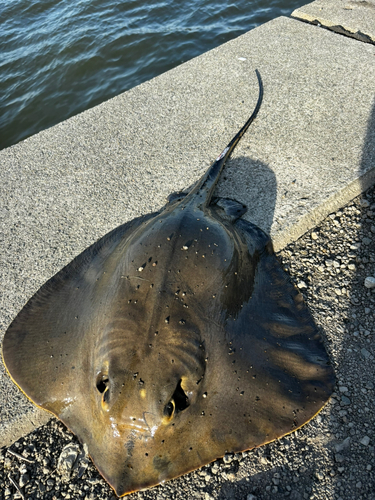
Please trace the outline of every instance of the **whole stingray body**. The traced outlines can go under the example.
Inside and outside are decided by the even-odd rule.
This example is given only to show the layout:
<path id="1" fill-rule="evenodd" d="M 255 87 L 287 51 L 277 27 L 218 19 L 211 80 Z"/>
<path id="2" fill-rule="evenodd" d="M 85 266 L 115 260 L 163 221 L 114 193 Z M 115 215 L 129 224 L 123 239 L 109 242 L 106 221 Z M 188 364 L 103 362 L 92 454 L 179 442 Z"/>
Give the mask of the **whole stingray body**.
<path id="1" fill-rule="evenodd" d="M 225 162 L 259 110 L 263 91 L 260 76 L 257 71 L 260 88 L 258 103 L 249 120 L 190 192 L 173 196 L 160 212 L 142 216 L 117 228 L 92 245 L 46 283 L 26 304 L 6 332 L 3 343 L 3 358 L 13 380 L 34 403 L 56 415 L 85 443 L 95 465 L 119 496 L 155 485 L 200 467 L 229 452 L 236 452 L 260 446 L 293 431 L 311 419 L 326 403 L 332 391 L 334 376 L 320 335 L 298 291 L 292 284 L 275 256 L 270 239 L 261 229 L 242 219 L 246 207 L 234 200 L 213 198 L 213 191 Z"/>

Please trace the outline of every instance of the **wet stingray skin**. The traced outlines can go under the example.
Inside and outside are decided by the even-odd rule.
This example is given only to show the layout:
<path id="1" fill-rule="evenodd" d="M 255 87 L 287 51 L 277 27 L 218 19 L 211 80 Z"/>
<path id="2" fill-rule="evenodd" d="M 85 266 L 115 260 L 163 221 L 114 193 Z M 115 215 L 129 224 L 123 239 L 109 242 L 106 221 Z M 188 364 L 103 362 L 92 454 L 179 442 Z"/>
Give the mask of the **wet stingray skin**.
<path id="1" fill-rule="evenodd" d="M 334 377 L 322 340 L 304 302 L 275 257 L 270 239 L 262 230 L 241 218 L 246 209 L 234 200 L 212 199 L 212 194 L 225 162 L 260 108 L 263 92 L 260 76 L 257 71 L 260 88 L 258 103 L 252 116 L 189 194 L 175 194 L 160 212 L 140 217 L 115 229 L 86 250 L 52 278 L 31 298 L 9 327 L 3 342 L 3 358 L 13 380 L 34 403 L 56 415 L 85 443 L 97 468 L 119 496 L 160 483 L 195 469 L 225 454 L 254 448 L 291 432 L 311 419 L 326 403 L 333 389 Z"/>

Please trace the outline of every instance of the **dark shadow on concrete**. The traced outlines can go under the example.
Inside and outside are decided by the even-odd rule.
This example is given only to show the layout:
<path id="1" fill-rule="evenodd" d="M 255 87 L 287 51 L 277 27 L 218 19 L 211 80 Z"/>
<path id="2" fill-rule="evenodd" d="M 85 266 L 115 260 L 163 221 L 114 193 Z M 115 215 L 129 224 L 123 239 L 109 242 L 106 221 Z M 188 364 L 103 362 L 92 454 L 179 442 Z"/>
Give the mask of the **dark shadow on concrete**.
<path id="1" fill-rule="evenodd" d="M 363 177 L 363 191 L 367 190 L 370 187 L 374 184 L 374 178 L 375 174 L 373 172 L 371 178 L 370 174 L 371 170 L 375 169 L 375 95 L 374 99 L 372 111 L 368 121 L 368 125 L 366 137 L 364 143 L 364 147 L 362 156 L 360 173 Z"/>
<path id="2" fill-rule="evenodd" d="M 232 197 L 246 205 L 247 211 L 243 218 L 245 218 L 258 226 L 269 235 L 273 221 L 277 194 L 277 181 L 274 172 L 265 164 L 260 161 L 247 157 L 240 156 L 229 161 L 224 170 L 219 181 L 217 191 L 221 193 L 232 192 L 233 196 L 226 195 L 224 196 Z"/>

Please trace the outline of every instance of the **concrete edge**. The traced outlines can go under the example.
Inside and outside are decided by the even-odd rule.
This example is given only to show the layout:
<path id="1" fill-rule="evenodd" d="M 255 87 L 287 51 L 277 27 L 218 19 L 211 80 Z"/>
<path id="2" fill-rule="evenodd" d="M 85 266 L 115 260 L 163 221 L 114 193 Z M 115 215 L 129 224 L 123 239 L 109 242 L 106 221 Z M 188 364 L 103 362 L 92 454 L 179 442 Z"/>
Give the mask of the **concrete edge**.
<path id="1" fill-rule="evenodd" d="M 355 31 L 346 26 L 338 25 L 328 20 L 320 18 L 301 12 L 299 8 L 291 12 L 291 18 L 305 22 L 327 29 L 334 32 L 360 41 L 366 43 L 375 44 L 375 39 L 368 35 L 360 31 Z"/>
<path id="2" fill-rule="evenodd" d="M 27 413 L 19 416 L 8 425 L 1 429 L 0 444 L 0 448 L 9 446 L 22 437 L 33 431 L 37 428 L 47 423 L 51 419 L 51 414 L 36 407 Z"/>
<path id="3" fill-rule="evenodd" d="M 326 202 L 315 209 L 310 213 L 303 216 L 299 222 L 278 238 L 274 238 L 273 242 L 275 251 L 279 252 L 289 244 L 295 241 L 308 231 L 315 227 L 330 214 L 340 209 L 356 197 L 363 193 L 375 183 L 375 167 L 370 170 L 350 183 L 338 192 L 329 198 Z"/>

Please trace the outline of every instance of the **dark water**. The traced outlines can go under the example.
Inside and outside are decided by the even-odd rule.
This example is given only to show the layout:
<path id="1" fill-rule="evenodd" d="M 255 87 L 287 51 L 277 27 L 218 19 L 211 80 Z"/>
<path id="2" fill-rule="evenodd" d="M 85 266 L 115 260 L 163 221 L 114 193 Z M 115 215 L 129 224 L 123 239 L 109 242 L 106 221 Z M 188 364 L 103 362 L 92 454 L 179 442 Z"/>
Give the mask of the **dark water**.
<path id="1" fill-rule="evenodd" d="M 133 87 L 253 28 L 280 15 L 288 15 L 298 6 L 302 4 L 303 0 L 235 0 L 178 0 L 174 1 L 154 0 L 0 0 L 0 149 L 6 147 Z"/>

